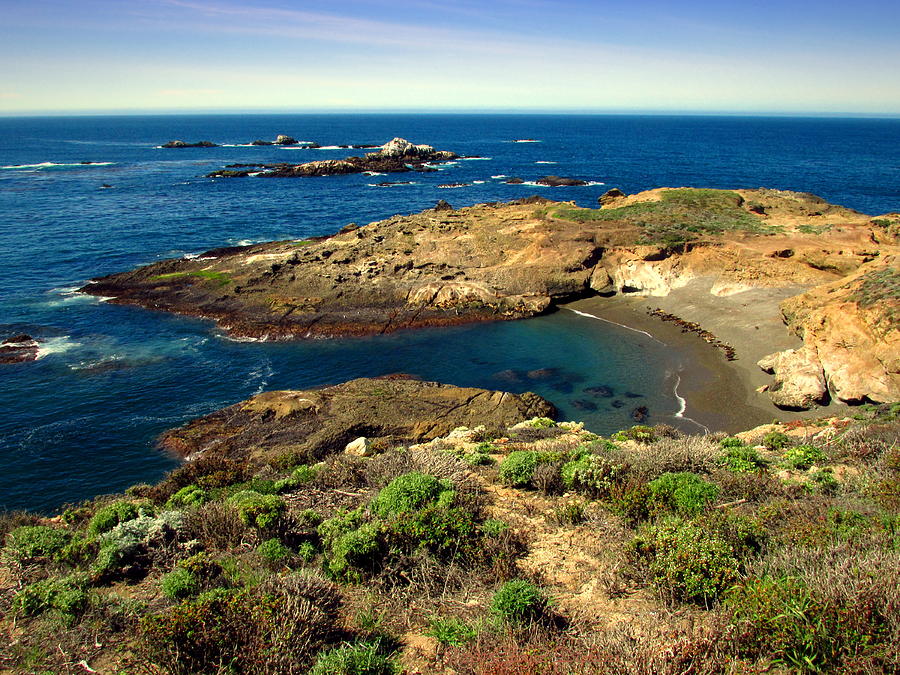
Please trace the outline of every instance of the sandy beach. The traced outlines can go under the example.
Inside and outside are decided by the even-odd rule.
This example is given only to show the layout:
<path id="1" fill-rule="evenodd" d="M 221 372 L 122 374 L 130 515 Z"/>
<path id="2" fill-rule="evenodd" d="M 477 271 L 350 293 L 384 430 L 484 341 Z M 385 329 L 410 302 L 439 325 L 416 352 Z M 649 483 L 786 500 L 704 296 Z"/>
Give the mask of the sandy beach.
<path id="1" fill-rule="evenodd" d="M 686 401 L 685 417 L 713 430 L 735 432 L 765 423 L 817 416 L 846 409 L 841 403 L 802 412 L 779 410 L 759 388 L 773 380 L 755 364 L 758 360 L 773 352 L 801 346 L 803 341 L 788 332 L 782 321 L 778 303 L 802 291 L 803 287 L 759 288 L 720 298 L 711 294 L 712 279 L 698 278 L 662 297 L 619 296 L 586 298 L 561 307 L 589 313 L 625 326 L 645 331 L 664 342 L 676 352 L 682 364 L 678 392 Z M 685 320 L 698 324 L 735 349 L 736 359 L 728 362 L 723 350 L 707 343 L 695 333 L 685 332 L 678 325 L 647 314 L 656 308 Z"/>

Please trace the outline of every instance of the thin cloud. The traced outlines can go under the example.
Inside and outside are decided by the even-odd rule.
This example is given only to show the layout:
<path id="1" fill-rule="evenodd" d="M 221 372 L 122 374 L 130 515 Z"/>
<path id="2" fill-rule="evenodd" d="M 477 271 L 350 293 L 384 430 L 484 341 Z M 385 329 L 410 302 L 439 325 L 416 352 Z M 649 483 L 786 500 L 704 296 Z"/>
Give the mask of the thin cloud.
<path id="1" fill-rule="evenodd" d="M 220 95 L 225 93 L 224 90 L 216 89 L 164 89 L 157 92 L 159 95 L 176 97 L 193 96 L 201 96 Z"/>

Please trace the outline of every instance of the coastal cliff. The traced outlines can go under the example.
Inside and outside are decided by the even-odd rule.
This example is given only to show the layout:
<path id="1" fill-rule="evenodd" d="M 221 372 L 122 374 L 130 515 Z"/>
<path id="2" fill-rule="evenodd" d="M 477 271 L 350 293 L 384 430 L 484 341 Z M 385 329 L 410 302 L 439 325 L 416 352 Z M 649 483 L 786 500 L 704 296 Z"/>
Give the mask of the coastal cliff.
<path id="1" fill-rule="evenodd" d="M 795 287 L 808 292 L 796 310 L 786 302 L 784 313 L 792 330 L 808 341 L 804 361 L 820 364 L 825 393 L 788 395 L 800 369 L 762 364 L 777 373 L 772 389 L 774 402 L 785 407 L 807 407 L 832 395 L 850 402 L 900 399 L 900 373 L 891 352 L 896 340 L 898 312 L 896 219 L 873 217 L 827 203 L 813 195 L 764 189 L 735 191 L 661 188 L 635 195 L 605 195 L 601 209 L 585 209 L 536 197 L 508 203 L 482 204 L 457 210 L 438 208 L 356 227 L 351 225 L 330 237 L 211 250 L 193 259 L 167 260 L 135 270 L 93 280 L 83 291 L 119 302 L 214 319 L 230 336 L 258 339 L 312 338 L 385 333 L 399 329 L 529 317 L 546 311 L 560 302 L 593 294 L 632 294 L 661 297 L 695 279 L 710 279 L 713 296 L 728 296 L 759 287 Z M 858 337 L 830 339 L 812 324 L 822 322 L 821 311 L 839 311 L 844 326 Z M 841 310 L 827 310 L 840 296 Z"/>

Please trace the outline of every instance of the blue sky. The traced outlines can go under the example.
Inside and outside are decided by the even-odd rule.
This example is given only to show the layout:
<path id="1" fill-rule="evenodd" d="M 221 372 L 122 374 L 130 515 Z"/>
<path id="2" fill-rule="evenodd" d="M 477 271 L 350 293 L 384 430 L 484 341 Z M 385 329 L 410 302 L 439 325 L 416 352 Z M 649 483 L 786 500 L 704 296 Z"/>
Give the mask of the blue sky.
<path id="1" fill-rule="evenodd" d="M 493 2 L 421 0 L 306 0 L 0 0 L 0 36 L 4 54 L 0 77 L 0 112 L 75 111 L 393 109 L 507 109 L 795 112 L 900 114 L 900 3 L 873 0 L 839 3 L 832 1 L 663 1 L 499 0 Z"/>

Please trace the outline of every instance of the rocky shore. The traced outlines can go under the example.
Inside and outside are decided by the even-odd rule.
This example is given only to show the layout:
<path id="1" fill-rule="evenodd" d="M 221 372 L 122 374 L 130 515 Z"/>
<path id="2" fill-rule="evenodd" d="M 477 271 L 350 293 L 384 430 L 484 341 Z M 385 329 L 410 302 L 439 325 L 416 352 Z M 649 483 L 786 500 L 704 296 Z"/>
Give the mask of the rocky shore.
<path id="1" fill-rule="evenodd" d="M 39 346 L 39 342 L 29 335 L 25 334 L 19 334 L 5 339 L 0 342 L 0 364 L 7 364 L 27 362 L 36 360 L 38 356 Z"/>
<path id="2" fill-rule="evenodd" d="M 900 218 L 875 218 L 828 203 L 812 195 L 763 189 L 731 191 L 664 188 L 634 195 L 608 193 L 601 209 L 580 209 L 573 204 L 536 198 L 447 210 L 447 205 L 409 216 L 397 216 L 361 227 L 350 225 L 331 237 L 211 250 L 195 259 L 170 260 L 92 281 L 83 292 L 111 297 L 117 302 L 215 319 L 230 335 L 263 339 L 309 338 L 386 333 L 398 329 L 530 317 L 565 301 L 595 295 L 664 297 L 695 279 L 710 279 L 709 296 L 725 299 L 755 289 L 791 287 L 805 292 L 781 307 L 790 330 L 807 342 L 806 357 L 830 396 L 849 402 L 897 400 L 900 396 L 900 364 L 898 360 L 897 228 Z M 825 399 L 781 396 L 806 377 L 802 372 L 785 368 L 780 358 L 770 390 L 777 405 L 800 408 Z M 703 320 L 684 318 L 697 326 L 691 330 L 711 332 Z M 681 318 L 681 312 L 664 308 L 665 312 Z"/>

